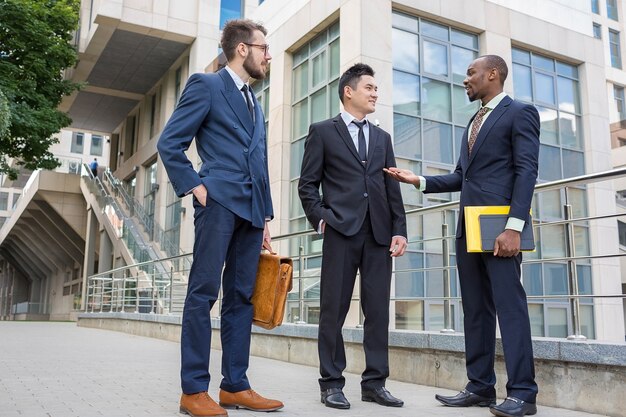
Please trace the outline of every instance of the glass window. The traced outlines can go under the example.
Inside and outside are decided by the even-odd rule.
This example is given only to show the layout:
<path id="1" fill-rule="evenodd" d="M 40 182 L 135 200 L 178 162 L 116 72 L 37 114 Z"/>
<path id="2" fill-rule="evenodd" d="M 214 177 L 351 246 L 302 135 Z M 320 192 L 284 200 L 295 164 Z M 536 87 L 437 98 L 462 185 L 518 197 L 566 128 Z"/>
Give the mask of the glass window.
<path id="1" fill-rule="evenodd" d="M 90 154 L 92 155 L 96 155 L 101 156 L 103 151 L 103 137 L 99 135 L 92 135 L 91 142 Z"/>
<path id="2" fill-rule="evenodd" d="M 424 152 L 428 159 L 434 161 L 448 164 L 452 164 L 455 162 L 452 147 L 452 132 L 451 125 L 427 120 L 424 120 L 423 127 L 423 134 Z"/>
<path id="3" fill-rule="evenodd" d="M 181 92 L 182 74 L 182 67 L 178 67 L 175 73 L 174 95 L 175 101 L 174 99 L 175 105 L 177 104 L 180 97 Z"/>
<path id="4" fill-rule="evenodd" d="M 617 21 L 619 20 L 618 15 L 617 0 L 606 0 L 607 13 L 607 17 L 608 17 L 613 20 Z"/>
<path id="5" fill-rule="evenodd" d="M 580 305 L 580 317 L 581 333 L 589 339 L 594 339 L 595 337 L 594 311 L 592 305 Z"/>
<path id="6" fill-rule="evenodd" d="M 544 143 L 558 145 L 558 123 L 557 121 L 558 115 L 557 111 L 544 107 L 536 106 L 540 116 L 540 120 L 541 126 L 540 134 L 541 142 Z"/>
<path id="7" fill-rule="evenodd" d="M 547 308 L 548 318 L 548 332 L 547 336 L 550 337 L 564 338 L 568 336 L 567 331 L 568 328 L 567 323 L 567 308 Z"/>
<path id="8" fill-rule="evenodd" d="M 554 77 L 553 76 L 538 72 L 536 72 L 535 75 L 535 97 L 537 101 L 548 104 L 556 104 L 555 89 Z"/>
<path id="9" fill-rule="evenodd" d="M 551 264 L 549 263 L 544 265 L 545 279 L 545 287 L 544 291 L 546 295 L 568 295 L 568 291 L 567 268 L 565 264 Z M 566 299 L 554 299 L 559 301 L 566 302 Z"/>
<path id="10" fill-rule="evenodd" d="M 220 5 L 220 30 L 224 28 L 225 23 L 229 20 L 241 18 L 243 14 L 242 11 L 243 11 L 244 1 L 242 0 L 221 0 Z"/>
<path id="11" fill-rule="evenodd" d="M 575 175 L 584 174 L 584 144 L 582 131 L 580 96 L 577 66 L 513 47 L 513 76 L 515 96 L 519 100 L 535 104 L 540 114 L 541 122 L 539 176 L 540 182 L 560 179 Z M 569 152 L 574 150 L 579 152 Z"/>
<path id="12" fill-rule="evenodd" d="M 180 235 L 181 213 L 182 204 L 180 199 L 177 196 L 169 180 L 167 184 L 166 203 L 166 213 L 164 229 L 164 235 L 161 244 L 161 248 L 164 249 L 168 256 L 175 256 L 179 254 L 180 250 Z"/>
<path id="13" fill-rule="evenodd" d="M 532 101 L 533 96 L 532 91 L 532 79 L 531 72 L 529 67 L 518 64 L 513 64 L 513 75 L 515 82 L 514 88 L 515 98 L 521 100 L 528 101 Z"/>
<path id="14" fill-rule="evenodd" d="M 153 137 L 155 132 L 156 116 L 157 96 L 155 94 L 150 97 L 150 115 L 149 136 L 149 140 Z"/>
<path id="15" fill-rule="evenodd" d="M 3 211 L 8 210 L 8 205 L 9 193 L 7 192 L 0 192 L 0 211 Z"/>
<path id="16" fill-rule="evenodd" d="M 392 33 L 392 39 L 393 45 L 403 45 L 399 48 L 393 48 L 392 54 L 393 58 L 393 67 L 398 70 L 402 70 L 414 73 L 419 73 L 419 46 L 418 37 L 416 34 L 393 28 Z"/>
<path id="17" fill-rule="evenodd" d="M 593 13 L 597 14 L 601 13 L 599 11 L 599 0 L 591 0 L 591 9 Z"/>
<path id="18" fill-rule="evenodd" d="M 394 151 L 396 157 L 402 157 L 410 159 L 421 159 L 421 138 L 420 119 L 399 114 L 394 117 L 394 140 L 395 144 Z"/>
<path id="19" fill-rule="evenodd" d="M 339 112 L 338 82 L 339 74 L 339 23 L 335 23 L 316 37 L 293 54 L 293 65 L 292 74 L 293 80 L 292 97 L 293 101 L 292 110 L 292 138 L 290 162 L 290 174 L 291 178 L 290 193 L 290 230 L 296 232 L 310 227 L 304 218 L 304 213 L 302 209 L 297 190 L 305 138 L 311 123 L 326 119 Z"/>
<path id="20" fill-rule="evenodd" d="M 157 178 L 157 163 L 155 162 L 150 165 L 145 167 L 144 190 L 144 197 L 143 204 L 145 212 L 145 224 L 147 229 L 146 232 L 152 239 L 153 235 L 153 230 L 155 209 L 156 193 L 158 189 Z"/>
<path id="21" fill-rule="evenodd" d="M 614 97 L 616 108 L 617 111 L 620 116 L 620 120 L 621 120 L 625 119 L 624 114 L 625 110 L 624 103 L 625 97 L 624 92 L 624 88 L 622 87 L 623 86 L 613 85 L 613 89 Z"/>
<path id="22" fill-rule="evenodd" d="M 71 148 L 71 152 L 74 153 L 82 154 L 83 153 L 84 143 L 84 134 L 80 132 L 73 132 L 72 137 Z"/>
<path id="23" fill-rule="evenodd" d="M 424 68 L 424 72 L 444 77 L 448 76 L 448 49 L 447 45 L 426 40 L 423 42 L 424 54 L 424 59 L 423 64 Z"/>
<path id="24" fill-rule="evenodd" d="M 398 301 L 396 304 L 395 317 L 396 329 L 417 330 L 424 330 L 424 300 L 416 300 L 414 301 Z"/>
<path id="25" fill-rule="evenodd" d="M 618 224 L 619 244 L 622 246 L 626 247 L 626 223 L 623 222 L 618 220 L 617 222 Z"/>
<path id="26" fill-rule="evenodd" d="M 399 113 L 416 116 L 420 115 L 420 82 L 418 76 L 399 71 L 394 71 L 393 76 L 393 98 L 394 112 Z"/>
<path id="27" fill-rule="evenodd" d="M 601 25 L 596 23 L 593 23 L 593 36 L 598 39 L 600 39 L 602 38 Z"/>
<path id="28" fill-rule="evenodd" d="M 619 32 L 610 29 L 609 32 L 610 58 L 611 56 L 611 66 L 615 68 L 621 69 L 622 67 L 621 57 L 620 34 Z"/>
<path id="29" fill-rule="evenodd" d="M 438 81 L 424 77 L 422 80 L 422 92 L 421 96 L 422 102 L 422 114 L 424 118 L 429 118 L 446 122 L 451 122 L 451 103 L 450 84 L 448 83 Z"/>
<path id="30" fill-rule="evenodd" d="M 541 304 L 533 304 L 529 303 L 528 308 L 530 322 L 531 328 L 531 335 L 534 337 L 545 337 L 544 312 L 544 306 Z"/>
<path id="31" fill-rule="evenodd" d="M 539 163 L 539 177 L 543 180 L 550 181 L 557 180 L 562 178 L 561 161 L 560 151 L 558 147 L 543 145 L 540 146 Z"/>
<path id="32" fill-rule="evenodd" d="M 458 156 L 462 135 L 470 118 L 478 110 L 478 102 L 469 102 L 463 83 L 468 65 L 477 58 L 479 45 L 477 35 L 444 25 L 394 11 L 392 44 L 393 58 L 393 80 L 394 126 L 393 139 L 398 165 L 408 167 L 418 164 L 422 173 L 448 173 L 454 169 Z M 409 188 L 402 188 L 407 208 L 416 208 L 408 203 L 409 197 L 412 205 L 420 202 L 426 205 L 450 199 L 451 193 L 424 195 Z"/>
<path id="33" fill-rule="evenodd" d="M 256 80 L 251 86 L 252 91 L 253 91 L 258 102 L 262 110 L 265 117 L 265 129 L 266 135 L 268 134 L 269 122 L 268 116 L 269 112 L 269 103 L 270 79 L 270 75 L 271 74 L 267 73 L 265 79 Z"/>

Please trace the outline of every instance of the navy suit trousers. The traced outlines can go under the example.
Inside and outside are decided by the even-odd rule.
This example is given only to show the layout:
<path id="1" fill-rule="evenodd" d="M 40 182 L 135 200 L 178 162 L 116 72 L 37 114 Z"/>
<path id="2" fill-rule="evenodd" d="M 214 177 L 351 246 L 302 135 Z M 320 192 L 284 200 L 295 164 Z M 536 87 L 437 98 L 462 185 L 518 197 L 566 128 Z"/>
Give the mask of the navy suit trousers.
<path id="1" fill-rule="evenodd" d="M 256 279 L 256 273 L 264 229 L 253 227 L 250 221 L 241 218 L 208 197 L 206 207 L 201 205 L 194 197 L 194 214 L 195 234 L 193 263 L 190 271 L 187 295 L 183 315 L 181 341 L 181 379 L 182 391 L 187 394 L 207 391 L 210 379 L 209 364 L 211 341 L 210 311 L 218 297 L 221 282 L 223 286 L 223 293 L 221 313 L 222 372 L 223 378 L 219 387 L 229 392 L 237 392 L 250 388 L 246 373 L 249 362 L 250 338 L 252 315 L 251 299 Z"/>
<path id="2" fill-rule="evenodd" d="M 520 280 L 522 255 L 508 258 L 496 257 L 491 252 L 483 253 L 468 253 L 465 237 L 456 239 L 457 259 L 463 305 L 466 360 L 466 365 L 469 382 L 465 389 L 476 394 L 488 397 L 496 397 L 495 387 L 496 379 L 494 370 L 496 335 L 496 311 L 499 324 L 508 379 L 507 386 L 507 395 L 529 402 L 535 402 L 538 389 L 534 380 L 535 376 L 530 325 L 525 291 Z"/>

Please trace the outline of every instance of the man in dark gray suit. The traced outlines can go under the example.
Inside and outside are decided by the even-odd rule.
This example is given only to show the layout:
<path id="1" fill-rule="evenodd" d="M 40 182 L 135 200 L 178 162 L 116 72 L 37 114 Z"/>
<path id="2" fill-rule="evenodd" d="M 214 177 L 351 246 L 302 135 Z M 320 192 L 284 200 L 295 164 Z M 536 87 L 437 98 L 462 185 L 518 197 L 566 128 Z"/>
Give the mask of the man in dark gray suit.
<path id="1" fill-rule="evenodd" d="M 404 405 L 402 401 L 392 396 L 385 388 L 385 381 L 389 374 L 388 357 L 389 310 L 392 257 L 402 256 L 406 248 L 406 221 L 399 185 L 383 173 L 383 168 L 396 166 L 390 135 L 367 120 L 366 115 L 374 112 L 378 95 L 373 69 L 366 64 L 355 64 L 342 75 L 339 82 L 339 95 L 345 110 L 336 117 L 311 125 L 306 141 L 299 187 L 299 193 L 307 218 L 318 232 L 324 234 L 318 347 L 319 351 L 321 400 L 328 407 L 346 409 L 351 406 L 342 391 L 345 381 L 342 373 L 346 366 L 346 359 L 342 336 L 342 327 L 349 309 L 357 271 L 360 271 L 361 306 L 365 317 L 363 346 L 365 352 L 366 368 L 362 375 L 362 400 L 397 407 Z M 323 198 L 319 191 L 320 184 L 323 192 Z"/>

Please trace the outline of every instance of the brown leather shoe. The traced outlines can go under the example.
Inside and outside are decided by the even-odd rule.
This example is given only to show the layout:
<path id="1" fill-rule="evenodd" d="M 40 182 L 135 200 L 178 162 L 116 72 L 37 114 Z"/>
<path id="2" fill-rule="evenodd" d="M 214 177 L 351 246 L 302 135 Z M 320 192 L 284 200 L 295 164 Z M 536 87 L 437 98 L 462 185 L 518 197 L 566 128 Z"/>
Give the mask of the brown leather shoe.
<path id="1" fill-rule="evenodd" d="M 180 413 L 187 414 L 193 417 L 224 417 L 228 416 L 227 411 L 222 408 L 209 396 L 207 392 L 201 392 L 193 394 L 182 394 L 180 401 Z"/>
<path id="2" fill-rule="evenodd" d="M 284 407 L 283 403 L 277 400 L 267 399 L 263 397 L 250 388 L 248 390 L 232 393 L 222 390 L 219 393 L 219 404 L 225 408 L 242 408 L 254 411 L 262 411 L 266 412 L 278 410 Z"/>

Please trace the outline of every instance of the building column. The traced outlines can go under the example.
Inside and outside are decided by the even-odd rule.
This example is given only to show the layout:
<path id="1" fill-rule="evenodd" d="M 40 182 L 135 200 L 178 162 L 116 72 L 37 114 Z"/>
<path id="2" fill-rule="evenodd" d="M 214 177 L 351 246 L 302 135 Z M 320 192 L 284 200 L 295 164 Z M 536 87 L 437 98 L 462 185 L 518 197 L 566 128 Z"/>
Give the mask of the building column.
<path id="1" fill-rule="evenodd" d="M 82 271 L 82 281 L 81 310 L 84 310 L 86 300 L 87 280 L 88 277 L 94 274 L 94 263 L 96 252 L 96 233 L 98 232 L 99 226 L 97 218 L 93 212 L 93 207 L 89 207 L 87 214 L 87 221 L 84 256 L 84 261 Z"/>
<path id="2" fill-rule="evenodd" d="M 100 232 L 100 240 L 98 262 L 98 273 L 108 271 L 112 269 L 112 255 L 113 245 L 105 229 Z"/>

